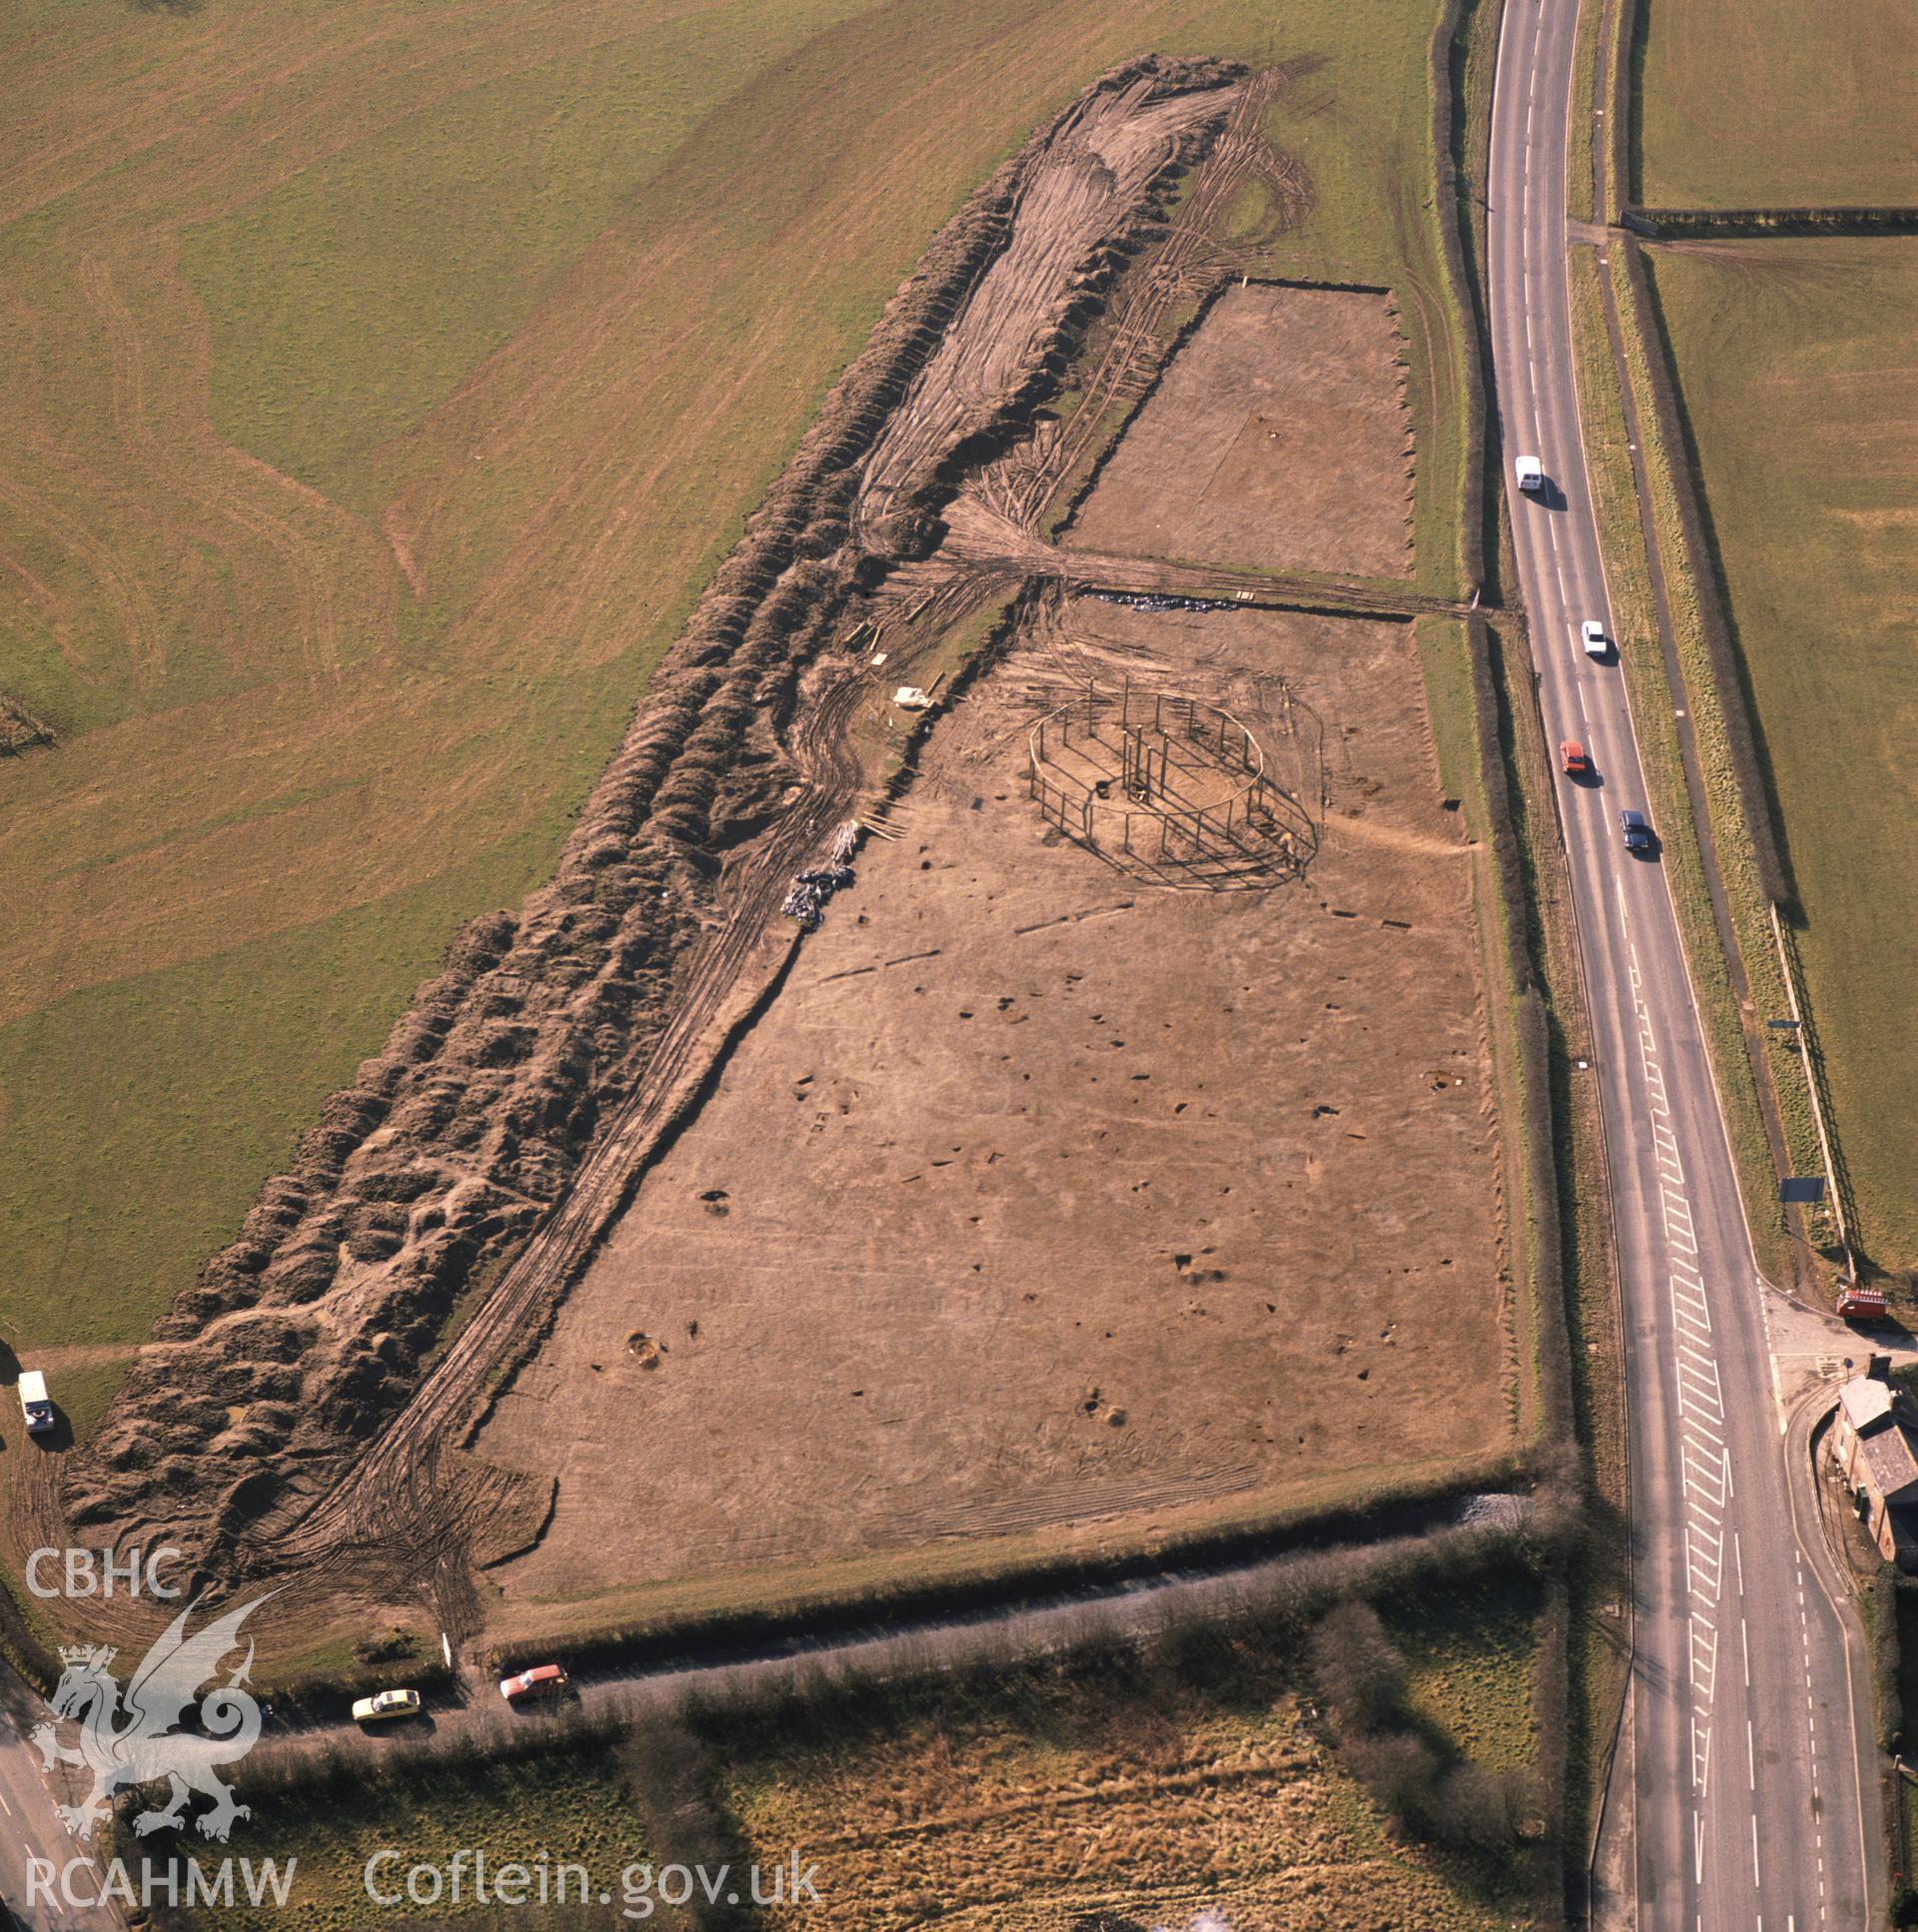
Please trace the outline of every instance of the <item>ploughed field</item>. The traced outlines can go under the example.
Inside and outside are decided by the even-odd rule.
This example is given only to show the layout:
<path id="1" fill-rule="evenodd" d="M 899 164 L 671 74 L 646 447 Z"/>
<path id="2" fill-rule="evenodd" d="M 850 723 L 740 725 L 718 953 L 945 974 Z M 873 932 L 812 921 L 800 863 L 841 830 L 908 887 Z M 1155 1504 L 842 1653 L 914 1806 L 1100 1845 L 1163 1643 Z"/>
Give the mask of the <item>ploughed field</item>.
<path id="1" fill-rule="evenodd" d="M 1371 291 L 1258 286 L 1228 287 L 1123 438 L 1066 541 L 1090 547 L 1232 565 L 1404 577 L 1413 562 L 1412 479 L 1399 476 L 1412 450 L 1401 347 L 1390 302 Z"/>
<path id="2" fill-rule="evenodd" d="M 1021 641 L 938 722 L 894 839 L 870 841 L 778 997 L 733 1054 L 697 1119 L 660 1161 L 475 1447 L 486 1459 L 559 1479 L 553 1517 L 537 1547 L 490 1573 L 512 1602 L 751 1564 L 812 1565 L 959 1536 L 1026 1536 L 1054 1546 L 1120 1520 L 1170 1529 L 1332 1496 L 1496 1449 L 1505 1433 L 1506 1293 L 1467 845 L 1439 796 L 1411 626 L 1261 611 L 1151 612 L 1081 597 Z M 1120 869 L 1049 826 L 1027 793 L 1029 731 L 1091 676 L 1211 695 L 1324 779 L 1321 842 L 1305 876 L 1266 892 L 1177 889 Z"/>
<path id="3" fill-rule="evenodd" d="M 1468 1474 L 1506 1447 L 1517 1396 L 1474 892 L 1481 866 L 1441 788 L 1409 612 L 1446 603 L 1444 310 L 1414 268 L 1378 288 L 1274 283 L 1316 197 L 1310 170 L 1271 139 L 1303 76 L 1231 60 L 1145 57 L 1114 67 L 1036 129 L 937 232 L 690 613 L 538 892 L 471 925 L 223 1249 L 179 1292 L 93 1440 L 10 1485 L 8 1537 L 167 1538 L 209 1566 L 298 1579 L 274 1609 L 291 1623 L 416 1603 L 463 1642 L 505 1600 L 502 1633 L 923 1576 L 932 1550 L 987 1565 L 1249 1521 Z M 382 526 L 416 595 L 446 577 L 412 539 L 432 490 L 391 503 Z M 834 888 L 823 930 L 802 934 L 780 915 L 800 877 Z M 598 548 L 554 635 L 623 572 Z M 940 695 L 923 728 L 892 697 L 902 680 Z M 518 636 L 510 598 L 487 589 L 475 609 Z M 566 524 L 551 502 L 513 540 Z M 1047 535 L 1081 495 L 1071 548 Z M 1440 453 L 1413 474 L 1409 427 Z M 1364 614 L 1308 617 L 1285 595 Z"/>

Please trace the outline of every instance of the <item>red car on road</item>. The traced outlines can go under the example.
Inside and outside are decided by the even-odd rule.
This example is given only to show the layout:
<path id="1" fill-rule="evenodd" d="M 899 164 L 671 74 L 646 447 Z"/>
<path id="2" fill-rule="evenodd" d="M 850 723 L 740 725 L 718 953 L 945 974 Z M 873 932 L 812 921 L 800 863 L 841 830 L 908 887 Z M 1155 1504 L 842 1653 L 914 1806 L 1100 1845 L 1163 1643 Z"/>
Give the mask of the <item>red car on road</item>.
<path id="1" fill-rule="evenodd" d="M 515 1675 L 500 1679 L 499 1694 L 510 1704 L 517 1704 L 560 1693 L 569 1685 L 569 1678 L 563 1667 L 555 1664 L 531 1667 Z"/>
<path id="2" fill-rule="evenodd" d="M 1567 740 L 1560 743 L 1561 766 L 1565 773 L 1576 777 L 1590 775 L 1591 764 L 1582 744 L 1577 741 Z"/>

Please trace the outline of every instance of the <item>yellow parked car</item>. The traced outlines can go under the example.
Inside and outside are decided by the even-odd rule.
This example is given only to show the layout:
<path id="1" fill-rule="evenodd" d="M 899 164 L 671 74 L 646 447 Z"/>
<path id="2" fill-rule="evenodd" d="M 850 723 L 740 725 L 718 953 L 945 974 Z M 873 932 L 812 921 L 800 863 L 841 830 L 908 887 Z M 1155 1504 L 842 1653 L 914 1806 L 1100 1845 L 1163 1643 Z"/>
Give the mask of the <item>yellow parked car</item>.
<path id="1" fill-rule="evenodd" d="M 360 1723 L 377 1723 L 419 1714 L 423 1708 L 423 1699 L 418 1691 L 407 1688 L 395 1688 L 355 1701 L 352 1707 L 352 1717 Z"/>

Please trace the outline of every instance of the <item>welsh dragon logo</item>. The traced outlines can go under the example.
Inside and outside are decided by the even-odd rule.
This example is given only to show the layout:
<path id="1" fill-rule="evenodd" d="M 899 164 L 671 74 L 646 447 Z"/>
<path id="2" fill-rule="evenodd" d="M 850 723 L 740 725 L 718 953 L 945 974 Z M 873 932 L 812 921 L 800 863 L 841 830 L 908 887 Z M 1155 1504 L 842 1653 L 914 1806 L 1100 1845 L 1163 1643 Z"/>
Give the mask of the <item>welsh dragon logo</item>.
<path id="1" fill-rule="evenodd" d="M 171 1788 L 167 1804 L 137 1814 L 134 1827 L 140 1835 L 181 1823 L 192 1792 L 214 1801 L 196 1822 L 203 1836 L 225 1843 L 235 1820 L 249 1815 L 216 1769 L 245 1757 L 260 1736 L 260 1705 L 247 1687 L 255 1650 L 249 1637 L 244 1660 L 202 1698 L 201 1687 L 220 1673 L 226 1658 L 241 1646 L 240 1624 L 264 1598 L 256 1598 L 190 1635 L 187 1626 L 198 1599 L 181 1612 L 148 1652 L 123 1692 L 108 1670 L 117 1652 L 108 1646 L 61 1650 L 65 1668 L 50 1703 L 55 1718 L 78 1720 L 77 1748 L 59 1743 L 55 1723 L 41 1723 L 31 1732 L 48 1770 L 61 1763 L 91 1772 L 93 1788 L 83 1803 L 57 1807 L 70 1832 L 84 1839 L 109 1812 L 112 1795 L 121 1786 L 166 1782 Z M 197 1699 L 199 1733 L 176 1729 Z"/>

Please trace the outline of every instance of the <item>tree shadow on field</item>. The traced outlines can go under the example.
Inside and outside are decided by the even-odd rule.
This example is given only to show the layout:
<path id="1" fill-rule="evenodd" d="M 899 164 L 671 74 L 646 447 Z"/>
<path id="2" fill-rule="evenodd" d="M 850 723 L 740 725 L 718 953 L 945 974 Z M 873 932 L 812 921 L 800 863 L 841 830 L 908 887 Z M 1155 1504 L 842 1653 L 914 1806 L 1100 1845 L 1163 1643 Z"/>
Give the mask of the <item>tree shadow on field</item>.
<path id="1" fill-rule="evenodd" d="M 1310 1721 L 1346 1770 L 1365 1789 L 1405 1840 L 1423 1844 L 1455 1887 L 1483 1903 L 1505 1910 L 1531 1891 L 1538 1861 L 1550 1856 L 1550 1828 L 1531 1766 L 1483 1762 L 1412 1700 L 1412 1661 L 1395 1640 L 1398 1635 L 1369 1603 L 1349 1597 L 1317 1622 L 1307 1643 L 1309 1669 L 1322 1706 Z M 1427 1603 L 1425 1615 L 1453 1613 L 1475 1621 L 1471 1601 L 1462 1598 L 1452 1604 Z"/>

